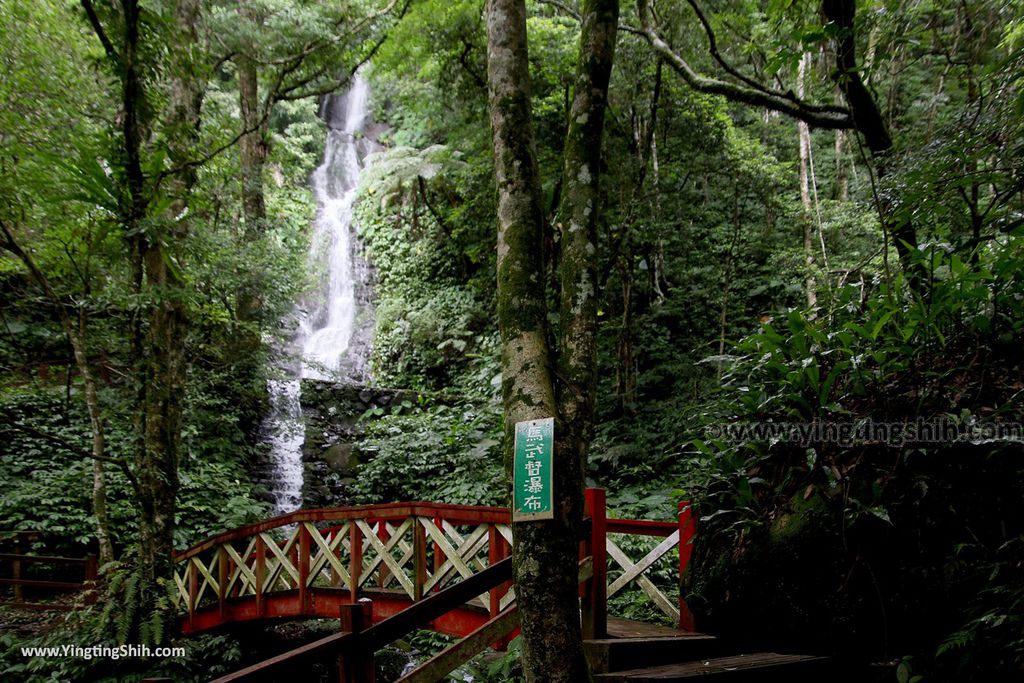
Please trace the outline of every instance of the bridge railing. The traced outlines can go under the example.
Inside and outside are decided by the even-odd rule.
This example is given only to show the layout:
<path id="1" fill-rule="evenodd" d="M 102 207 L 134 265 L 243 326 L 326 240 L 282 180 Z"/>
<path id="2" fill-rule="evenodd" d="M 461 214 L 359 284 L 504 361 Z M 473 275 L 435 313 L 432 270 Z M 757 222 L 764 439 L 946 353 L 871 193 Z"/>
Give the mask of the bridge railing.
<path id="1" fill-rule="evenodd" d="M 510 555 L 511 531 L 507 509 L 428 503 L 401 503 L 322 510 L 299 511 L 216 536 L 176 556 L 176 604 L 190 616 L 190 625 L 195 627 L 194 616 L 201 611 L 216 608 L 225 613 L 230 604 L 246 598 L 255 603 L 255 616 L 316 615 L 316 592 L 320 589 L 343 590 L 347 602 L 357 601 L 362 595 L 389 595 L 396 599 L 414 602 L 459 580 L 465 579 Z M 470 604 L 493 616 L 513 600 L 509 586 L 502 586 L 473 599 Z M 294 599 L 286 608 L 270 603 L 269 597 L 289 593 Z"/>
<path id="2" fill-rule="evenodd" d="M 513 539 L 508 509 L 420 502 L 300 511 L 216 535 L 176 556 L 175 601 L 185 615 L 184 630 L 196 631 L 228 621 L 279 616 L 337 616 L 339 605 L 358 601 L 363 596 L 375 600 L 374 617 L 385 618 L 435 592 L 466 579 L 510 556 Z M 603 489 L 588 489 L 586 496 L 589 529 L 580 549 L 584 627 L 587 637 L 600 637 L 607 632 L 607 600 L 634 583 L 679 627 L 692 630 L 692 620 L 683 600 L 670 597 L 647 576 L 653 567 L 668 560 L 678 546 L 680 577 L 689 559 L 693 525 L 688 504 L 682 504 L 676 522 L 607 519 Z M 511 582 L 505 582 L 470 600 L 464 610 L 434 624 L 437 630 L 463 636 L 510 606 L 516 597 Z M 661 538 L 654 548 L 635 561 L 622 550 L 621 535 Z"/>
<path id="3" fill-rule="evenodd" d="M 27 609 L 70 611 L 74 606 L 70 603 L 38 598 L 42 596 L 51 597 L 55 593 L 77 592 L 93 587 L 99 573 L 96 556 L 73 557 L 33 554 L 27 552 L 32 545 L 40 542 L 41 534 L 35 531 L 0 531 L 0 587 L 11 587 L 10 599 L 5 595 L 0 595 L 0 604 Z M 86 601 L 91 602 L 97 597 L 91 592 L 86 594 Z M 30 595 L 26 598 L 26 588 Z"/>

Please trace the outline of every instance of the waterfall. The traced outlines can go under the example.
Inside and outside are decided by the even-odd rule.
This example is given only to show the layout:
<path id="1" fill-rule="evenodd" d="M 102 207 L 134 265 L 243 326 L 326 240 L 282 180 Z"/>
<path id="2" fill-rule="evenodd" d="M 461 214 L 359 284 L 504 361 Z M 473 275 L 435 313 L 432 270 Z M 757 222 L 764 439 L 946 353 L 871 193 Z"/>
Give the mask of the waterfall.
<path id="1" fill-rule="evenodd" d="M 305 434 L 300 396 L 302 378 L 326 380 L 359 379 L 365 362 L 365 350 L 353 346 L 361 292 L 368 287 L 369 269 L 357 253 L 352 218 L 362 161 L 375 144 L 362 136 L 368 126 L 369 85 L 364 78 L 356 74 L 347 93 L 324 97 L 319 115 L 329 125 L 323 161 L 311 176 L 311 185 L 318 208 L 314 223 L 309 255 L 310 268 L 320 277 L 317 286 L 296 308 L 292 315 L 297 324 L 288 348 L 278 350 L 291 362 L 282 367 L 284 378 L 268 381 L 270 412 L 264 424 L 264 431 L 271 448 L 270 456 L 273 469 L 270 481 L 276 515 L 299 509 L 302 503 L 303 467 L 302 450 Z"/>

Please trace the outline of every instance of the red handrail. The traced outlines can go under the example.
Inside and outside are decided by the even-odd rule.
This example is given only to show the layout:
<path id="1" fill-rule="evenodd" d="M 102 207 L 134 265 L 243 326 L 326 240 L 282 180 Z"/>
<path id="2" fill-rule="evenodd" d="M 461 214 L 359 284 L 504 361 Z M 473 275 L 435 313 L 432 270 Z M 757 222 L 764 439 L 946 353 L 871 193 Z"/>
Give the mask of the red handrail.
<path id="1" fill-rule="evenodd" d="M 322 509 L 301 510 L 247 525 L 212 536 L 185 550 L 174 552 L 175 561 L 187 559 L 221 544 L 245 538 L 277 528 L 304 522 L 323 522 L 361 519 L 369 521 L 400 519 L 408 517 L 433 517 L 438 514 L 451 523 L 491 523 L 506 524 L 511 521 L 508 508 L 446 504 L 430 502 L 402 502 Z"/>

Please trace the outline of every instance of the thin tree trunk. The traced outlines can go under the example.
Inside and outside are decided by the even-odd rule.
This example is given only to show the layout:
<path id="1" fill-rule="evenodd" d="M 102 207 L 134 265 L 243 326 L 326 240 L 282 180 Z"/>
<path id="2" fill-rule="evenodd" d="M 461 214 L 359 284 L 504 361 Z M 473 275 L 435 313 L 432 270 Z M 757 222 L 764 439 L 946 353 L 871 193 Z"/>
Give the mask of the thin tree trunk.
<path id="1" fill-rule="evenodd" d="M 93 484 L 92 489 L 92 504 L 97 523 L 96 528 L 100 564 L 105 564 L 114 560 L 114 554 L 111 539 L 107 509 L 107 494 L 103 459 L 106 458 L 104 424 L 94 377 L 88 363 L 86 339 L 86 317 L 84 311 L 80 311 L 76 325 L 43 271 L 38 267 L 31 255 L 20 246 L 6 224 L 0 224 L 6 240 L 6 247 L 19 258 L 56 308 L 63 329 L 69 341 L 82 380 L 84 397 L 90 421 Z"/>
<path id="2" fill-rule="evenodd" d="M 740 197 L 735 195 L 733 211 L 733 233 L 723 270 L 722 293 L 719 315 L 719 331 L 718 352 L 719 356 L 724 356 L 725 352 L 728 326 L 728 311 L 733 281 L 734 264 L 742 227 L 739 203 Z M 722 375 L 724 366 L 723 361 L 719 360 L 717 364 L 717 373 L 720 380 Z"/>
<path id="3" fill-rule="evenodd" d="M 617 362 L 617 391 L 623 413 L 627 415 L 636 415 L 637 369 L 633 343 L 632 320 L 633 258 L 627 246 L 619 260 L 619 269 L 622 286 L 622 303 L 623 309 L 618 346 Z"/>
<path id="4" fill-rule="evenodd" d="M 803 121 L 798 121 L 799 153 L 799 179 L 801 200 L 803 208 L 803 242 L 806 272 L 805 283 L 806 304 L 809 311 L 813 311 L 817 304 L 816 280 L 814 275 L 815 261 L 813 239 L 813 210 L 810 189 L 809 175 L 811 138 L 808 124 Z M 797 87 L 798 97 L 803 98 L 805 94 L 805 83 L 811 55 L 805 51 L 799 64 Z"/>
<path id="5" fill-rule="evenodd" d="M 586 454 L 593 426 L 593 408 L 596 390 L 597 281 L 598 277 L 596 252 L 598 220 L 601 200 L 599 182 L 602 160 L 601 148 L 608 87 L 614 56 L 619 8 L 617 0 L 586 0 L 581 9 L 581 37 L 573 101 L 564 149 L 563 192 L 556 223 L 561 233 L 560 276 L 561 281 L 559 359 L 559 378 L 566 385 L 559 393 L 559 407 L 581 467 L 585 466 Z"/>
<path id="6" fill-rule="evenodd" d="M 246 222 L 245 232 L 247 239 L 254 239 L 262 234 L 266 213 L 264 192 L 263 173 L 268 151 L 265 139 L 265 126 L 262 122 L 258 92 L 258 78 L 255 63 L 247 54 L 240 54 L 235 59 L 238 72 L 240 109 L 242 130 L 246 131 L 239 140 L 240 164 L 242 179 L 242 200 L 243 212 Z"/>
<path id="7" fill-rule="evenodd" d="M 846 131 L 837 129 L 835 132 L 835 142 L 834 146 L 835 154 L 835 176 L 834 197 L 838 200 L 843 202 L 848 201 L 849 195 L 849 175 L 846 164 L 844 162 L 846 138 Z"/>

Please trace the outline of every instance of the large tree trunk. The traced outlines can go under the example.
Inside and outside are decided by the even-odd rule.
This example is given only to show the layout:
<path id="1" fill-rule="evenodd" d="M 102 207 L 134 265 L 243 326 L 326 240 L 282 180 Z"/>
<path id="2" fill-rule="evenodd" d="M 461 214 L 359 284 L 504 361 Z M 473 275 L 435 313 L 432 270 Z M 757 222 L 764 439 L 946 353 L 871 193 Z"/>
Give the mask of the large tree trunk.
<path id="1" fill-rule="evenodd" d="M 246 54 L 241 54 L 235 59 L 238 70 L 241 120 L 243 134 L 239 141 L 243 211 L 246 223 L 246 237 L 251 238 L 257 236 L 262 232 L 262 223 L 266 217 L 263 178 L 263 171 L 268 152 L 264 136 L 265 132 L 258 95 L 258 80 L 255 62 Z"/>
<path id="2" fill-rule="evenodd" d="M 171 578 L 180 443 L 186 374 L 185 347 L 188 325 L 178 270 L 171 265 L 188 233 L 188 198 L 196 177 L 191 162 L 198 131 L 203 84 L 196 71 L 194 56 L 198 40 L 199 0 L 178 0 L 175 6 L 170 72 L 168 113 L 163 126 L 168 156 L 175 171 L 165 180 L 165 190 L 173 200 L 166 213 L 158 218 L 164 226 L 164 242 L 146 239 L 141 253 L 145 276 L 145 288 L 155 301 L 148 312 L 145 333 L 141 340 L 142 401 L 138 407 L 137 424 L 141 429 L 141 451 L 136 464 L 142 514 L 140 525 L 140 564 L 144 585 L 151 590 Z"/>
<path id="3" fill-rule="evenodd" d="M 601 132 L 617 22 L 617 4 L 612 0 L 589 0 L 584 4 L 577 84 L 567 135 L 563 195 L 559 211 L 562 253 L 560 258 L 561 360 L 558 367 L 566 386 L 558 392 L 559 405 L 557 410 L 547 323 L 544 280 L 543 213 L 531 113 L 525 3 L 521 0 L 491 0 L 487 13 L 489 104 L 498 191 L 498 314 L 502 340 L 503 393 L 506 431 L 505 464 L 511 470 L 514 424 L 522 420 L 554 416 L 558 417 L 553 477 L 554 519 L 514 524 L 513 562 L 518 605 L 523 617 L 523 659 L 527 680 L 577 682 L 589 677 L 582 650 L 578 590 L 577 550 L 582 512 L 583 471 L 592 425 L 596 320 L 596 236 Z"/>
<path id="4" fill-rule="evenodd" d="M 487 15 L 489 103 L 498 197 L 497 276 L 499 325 L 502 341 L 502 356 L 506 470 L 511 471 L 515 422 L 556 415 L 544 288 L 543 213 L 531 113 L 525 3 L 521 0 L 490 0 Z M 555 519 L 514 524 L 513 563 L 518 605 L 522 614 L 523 662 L 528 681 L 586 681 L 581 642 L 575 556 L 579 482 L 564 476 L 579 469 L 556 452 L 554 468 Z"/>
<path id="5" fill-rule="evenodd" d="M 239 98 L 242 133 L 239 143 L 243 215 L 245 220 L 244 239 L 250 243 L 260 239 L 265 231 L 266 212 L 263 175 L 268 152 L 266 140 L 267 120 L 263 114 L 259 96 L 257 65 L 251 54 L 251 45 L 246 44 L 235 58 L 238 75 Z M 258 319 L 262 303 L 254 282 L 243 286 L 238 295 L 236 317 L 243 322 L 252 322 Z M 242 3 L 239 8 L 240 15 L 247 21 L 257 23 L 257 18 L 253 9 L 248 3 Z M 254 341 L 248 333 L 243 343 L 248 347 L 259 344 L 258 331 Z"/>

